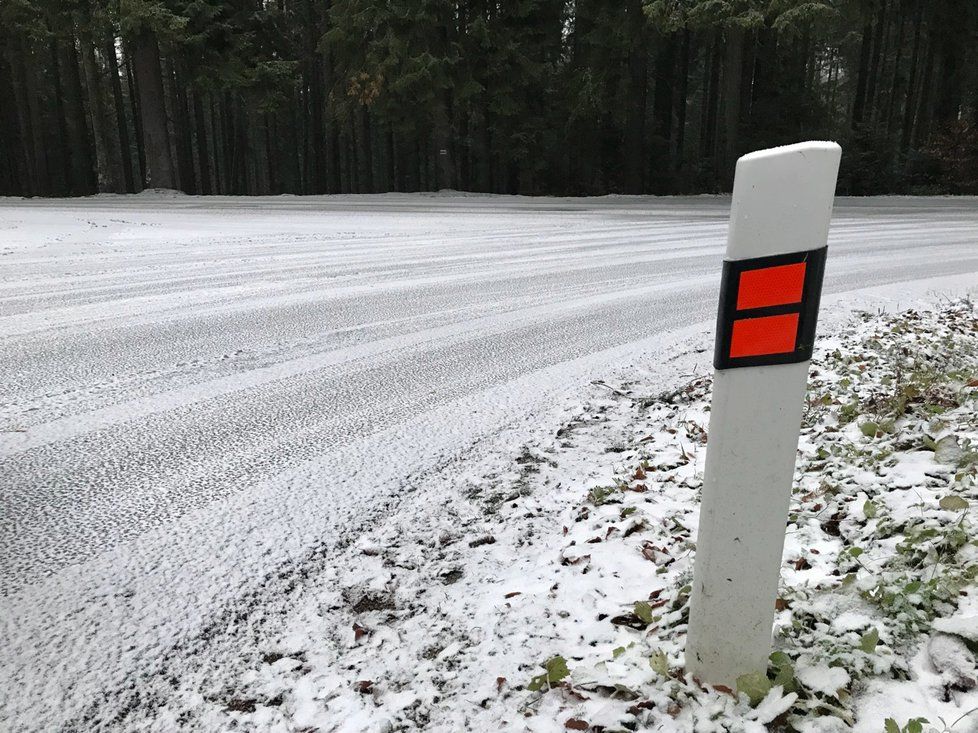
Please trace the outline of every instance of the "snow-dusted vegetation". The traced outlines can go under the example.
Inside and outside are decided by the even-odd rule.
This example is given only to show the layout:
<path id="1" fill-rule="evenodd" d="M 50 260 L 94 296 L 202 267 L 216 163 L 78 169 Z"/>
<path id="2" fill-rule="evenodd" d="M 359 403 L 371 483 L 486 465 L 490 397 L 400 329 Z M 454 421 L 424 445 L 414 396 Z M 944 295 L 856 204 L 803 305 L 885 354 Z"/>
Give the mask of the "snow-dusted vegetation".
<path id="1" fill-rule="evenodd" d="M 971 731 L 978 722 L 978 581 L 978 306 L 969 301 L 942 302 L 894 314 L 862 312 L 823 338 L 813 363 L 778 599 L 774 648 L 767 676 L 743 676 L 734 688 L 707 688 L 684 672 L 683 654 L 709 408 L 710 378 L 699 374 L 664 392 L 654 381 L 594 382 L 582 402 L 566 406 L 560 427 L 487 475 L 459 477 L 466 501 L 452 504 L 447 518 L 430 509 L 434 526 L 423 526 L 420 513 L 361 539 L 347 567 L 334 569 L 294 627 L 232 687 L 203 707 L 212 725 L 249 729 L 618 731 L 631 730 L 762 731 Z M 671 357 L 688 367 L 692 354 Z"/>

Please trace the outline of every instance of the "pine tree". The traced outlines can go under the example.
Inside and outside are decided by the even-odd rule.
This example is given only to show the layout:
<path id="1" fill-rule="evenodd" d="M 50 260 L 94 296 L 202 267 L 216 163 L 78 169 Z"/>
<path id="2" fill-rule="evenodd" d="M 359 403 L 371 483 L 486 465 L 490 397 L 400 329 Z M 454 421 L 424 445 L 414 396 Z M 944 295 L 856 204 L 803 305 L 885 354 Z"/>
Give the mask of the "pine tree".
<path id="1" fill-rule="evenodd" d="M 969 0 L 511 0 L 503 4 L 486 0 L 160 0 L 5 0 L 0 6 L 0 93 L 10 102 L 0 110 L 0 193 L 61 196 L 165 186 L 193 193 L 358 192 L 452 188 L 514 193 L 696 192 L 729 189 L 735 158 L 747 150 L 813 137 L 839 139 L 846 149 L 839 189 L 849 193 L 959 191 L 970 186 L 951 152 L 967 150 L 978 115 L 978 7 Z"/>

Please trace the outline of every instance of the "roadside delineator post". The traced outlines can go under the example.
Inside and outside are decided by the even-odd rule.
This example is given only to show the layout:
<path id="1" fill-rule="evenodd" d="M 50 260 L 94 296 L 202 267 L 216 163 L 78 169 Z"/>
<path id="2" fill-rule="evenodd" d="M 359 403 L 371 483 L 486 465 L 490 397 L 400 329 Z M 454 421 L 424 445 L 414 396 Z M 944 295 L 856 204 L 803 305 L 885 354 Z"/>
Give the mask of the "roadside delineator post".
<path id="1" fill-rule="evenodd" d="M 773 620 L 797 448 L 824 269 L 828 231 L 841 153 L 835 142 L 809 142 L 750 153 L 737 162 L 719 305 L 714 363 L 715 374 L 686 651 L 686 669 L 703 683 L 733 686 L 740 675 L 766 671 L 771 648 Z"/>

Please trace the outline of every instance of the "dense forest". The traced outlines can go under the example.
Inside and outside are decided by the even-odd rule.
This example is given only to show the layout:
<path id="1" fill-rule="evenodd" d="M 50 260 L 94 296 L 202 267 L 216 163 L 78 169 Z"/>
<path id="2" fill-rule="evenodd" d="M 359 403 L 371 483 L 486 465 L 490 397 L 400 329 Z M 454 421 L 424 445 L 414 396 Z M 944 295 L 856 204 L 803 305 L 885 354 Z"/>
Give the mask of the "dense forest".
<path id="1" fill-rule="evenodd" d="M 735 158 L 752 149 L 813 138 L 838 140 L 845 148 L 841 193 L 978 193 L 978 0 L 275 0 L 0 0 L 0 195 L 57 196 L 170 188 L 198 194 L 332 193 L 452 189 L 523 194 L 687 193 L 729 190 Z"/>

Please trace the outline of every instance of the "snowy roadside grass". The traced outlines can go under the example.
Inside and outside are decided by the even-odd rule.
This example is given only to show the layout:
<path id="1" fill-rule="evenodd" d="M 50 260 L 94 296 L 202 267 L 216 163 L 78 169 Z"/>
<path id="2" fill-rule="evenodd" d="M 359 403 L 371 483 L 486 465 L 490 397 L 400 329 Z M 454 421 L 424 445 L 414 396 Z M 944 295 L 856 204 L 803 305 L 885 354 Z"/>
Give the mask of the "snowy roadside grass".
<path id="1" fill-rule="evenodd" d="M 774 648 L 767 674 L 740 678 L 734 688 L 705 688 L 684 671 L 685 632 L 709 414 L 710 378 L 691 374 L 680 388 L 656 394 L 649 383 L 595 383 L 578 404 L 565 406 L 561 427 L 486 473 L 457 473 L 455 499 L 434 507 L 426 495 L 362 541 L 313 591 L 288 633 L 247 672 L 235 690 L 220 690 L 171 708 L 178 723 L 188 711 L 213 728 L 255 730 L 764 731 L 909 733 L 978 730 L 978 544 L 974 538 L 978 492 L 978 306 L 964 299 L 897 314 L 863 313 L 820 340 L 811 373 L 776 610 Z"/>
<path id="2" fill-rule="evenodd" d="M 529 712 L 580 730 L 690 729 L 698 731 L 765 730 L 832 731 L 846 729 L 901 731 L 978 729 L 975 653 L 978 649 L 978 555 L 974 531 L 978 445 L 978 310 L 968 301 L 945 304 L 928 312 L 908 311 L 895 316 L 867 313 L 822 343 L 812 369 L 776 611 L 775 648 L 767 675 L 746 675 L 733 688 L 704 688 L 682 670 L 701 463 L 689 460 L 691 446 L 704 444 L 709 383 L 702 378 L 669 399 L 648 400 L 644 421 L 653 427 L 627 468 L 611 485 L 593 488 L 576 513 L 562 556 L 592 576 L 643 577 L 622 560 L 640 558 L 654 566 L 654 579 L 594 605 L 595 618 L 609 625 L 593 631 L 578 648 L 544 661 L 542 675 L 532 679 L 522 705 Z M 578 624 L 589 617 L 577 612 Z"/>

